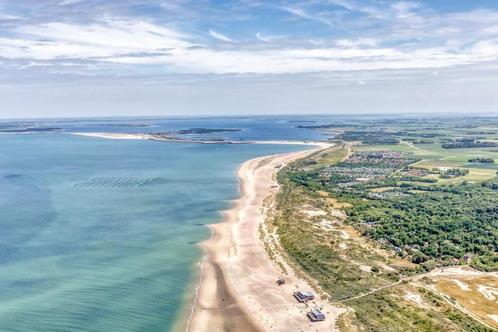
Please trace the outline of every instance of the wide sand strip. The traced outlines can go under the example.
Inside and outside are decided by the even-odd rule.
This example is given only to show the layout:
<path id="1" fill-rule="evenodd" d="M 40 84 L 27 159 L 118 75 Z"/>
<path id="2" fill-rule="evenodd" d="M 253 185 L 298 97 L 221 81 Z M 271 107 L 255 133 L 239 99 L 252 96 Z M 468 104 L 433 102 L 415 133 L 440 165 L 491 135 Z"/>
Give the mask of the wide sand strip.
<path id="1" fill-rule="evenodd" d="M 241 184 L 241 198 L 235 201 L 233 207 L 224 213 L 223 223 L 210 225 L 213 234 L 211 238 L 203 244 L 206 254 L 202 266 L 201 278 L 191 317 L 186 330 L 195 332 L 238 331 L 334 331 L 336 317 L 344 309 L 334 308 L 325 300 L 318 299 L 308 305 L 297 303 L 292 294 L 297 290 L 311 290 L 310 286 L 291 272 L 286 277 L 286 285 L 278 286 L 274 283 L 281 274 L 277 266 L 269 258 L 259 237 L 258 226 L 266 219 L 262 208 L 264 199 L 278 190 L 275 176 L 279 167 L 325 147 L 323 146 L 311 150 L 252 159 L 244 163 L 240 168 L 238 173 Z M 328 318 L 325 322 L 311 323 L 305 313 L 313 308 L 321 308 Z"/>

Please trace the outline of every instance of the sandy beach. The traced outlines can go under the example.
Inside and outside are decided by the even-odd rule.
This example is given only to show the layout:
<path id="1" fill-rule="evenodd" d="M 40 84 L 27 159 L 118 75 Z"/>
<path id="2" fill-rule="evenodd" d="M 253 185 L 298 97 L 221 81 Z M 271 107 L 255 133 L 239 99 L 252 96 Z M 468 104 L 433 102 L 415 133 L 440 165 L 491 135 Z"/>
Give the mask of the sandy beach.
<path id="1" fill-rule="evenodd" d="M 332 306 L 326 299 L 320 299 L 318 295 L 313 302 L 306 304 L 298 303 L 292 294 L 297 291 L 312 291 L 313 287 L 306 281 L 296 275 L 288 264 L 280 258 L 279 263 L 284 265 L 288 273 L 284 276 L 287 284 L 280 286 L 276 285 L 276 280 L 282 276 L 282 272 L 275 262 L 270 259 L 260 238 L 258 228 L 266 220 L 265 202 L 269 197 L 270 203 L 279 190 L 276 175 L 279 169 L 287 164 L 317 151 L 330 147 L 331 143 L 304 141 L 245 141 L 233 143 L 244 144 L 279 144 L 312 145 L 316 147 L 303 151 L 268 156 L 252 159 L 242 164 L 238 171 L 240 185 L 241 197 L 233 202 L 233 208 L 223 212 L 223 221 L 209 226 L 212 233 L 211 238 L 202 244 L 205 254 L 201 263 L 199 283 L 196 290 L 191 310 L 187 317 L 186 330 L 193 332 L 241 331 L 335 331 L 336 319 L 346 309 Z M 108 139 L 132 139 L 155 140 L 154 135 L 147 134 L 103 133 L 71 133 L 77 135 Z M 320 308 L 327 318 L 324 322 L 311 323 L 305 314 L 315 308 Z M 204 143 L 202 140 L 190 143 Z"/>
<path id="2" fill-rule="evenodd" d="M 151 138 L 151 135 L 143 133 L 107 133 L 87 132 L 73 132 L 72 135 L 83 136 L 87 137 L 100 138 L 110 139 L 123 140 L 146 140 Z"/>
<path id="3" fill-rule="evenodd" d="M 148 140 L 178 143 L 216 144 L 257 144 L 280 145 L 315 145 L 325 147 L 331 145 L 323 142 L 301 141 L 281 140 L 260 140 L 256 141 L 246 140 L 203 140 L 181 139 L 175 136 L 166 136 L 158 134 L 146 133 L 126 133 L 94 132 L 70 132 L 67 134 L 96 138 L 120 140 Z"/>
<path id="4" fill-rule="evenodd" d="M 298 290 L 313 290 L 307 282 L 299 278 L 291 271 L 285 276 L 286 284 L 278 287 L 275 282 L 282 274 L 274 262 L 270 260 L 258 235 L 258 227 L 265 219 L 263 204 L 264 200 L 278 191 L 276 176 L 279 167 L 325 147 L 321 146 L 310 150 L 258 158 L 247 161 L 241 166 L 238 173 L 241 185 L 241 198 L 235 201 L 231 209 L 223 213 L 223 222 L 211 225 L 212 237 L 203 244 L 206 253 L 202 263 L 200 282 L 192 310 L 192 314 L 187 324 L 187 330 L 195 332 L 230 331 L 335 331 L 335 319 L 344 309 L 334 307 L 325 300 L 317 299 L 307 305 L 298 303 L 291 294 Z M 313 308 L 321 308 L 328 318 L 324 322 L 310 323 L 305 313 Z"/>

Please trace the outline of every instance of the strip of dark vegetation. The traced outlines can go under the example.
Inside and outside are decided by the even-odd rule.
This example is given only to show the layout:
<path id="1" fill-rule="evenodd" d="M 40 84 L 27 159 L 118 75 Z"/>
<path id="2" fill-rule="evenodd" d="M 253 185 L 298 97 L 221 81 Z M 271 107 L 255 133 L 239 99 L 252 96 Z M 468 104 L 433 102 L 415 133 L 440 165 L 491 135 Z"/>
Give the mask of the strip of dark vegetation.
<path id="1" fill-rule="evenodd" d="M 468 160 L 468 162 L 475 163 L 486 163 L 491 164 L 495 163 L 495 162 L 493 158 L 472 158 Z"/>
<path id="2" fill-rule="evenodd" d="M 208 134 L 226 132 L 238 132 L 242 130 L 243 129 L 239 129 L 235 128 L 236 129 L 228 128 L 189 128 L 191 129 L 186 129 L 173 132 L 173 134 L 185 135 L 188 134 Z"/>
<path id="3" fill-rule="evenodd" d="M 362 131 L 350 130 L 338 135 L 338 139 L 346 141 L 360 141 L 365 144 L 399 144 L 400 141 L 399 136 L 405 134 L 405 132 L 399 132 L 377 131 Z"/>
<path id="4" fill-rule="evenodd" d="M 356 125 L 350 124 L 339 123 L 337 124 L 333 124 L 315 125 L 300 125 L 296 126 L 296 128 L 307 129 L 327 129 L 336 128 L 351 127 Z"/>
<path id="5" fill-rule="evenodd" d="M 476 138 L 464 138 L 460 139 L 457 139 L 453 141 L 441 144 L 444 149 L 452 149 L 473 148 L 478 148 L 497 147 L 498 143 L 495 142 L 483 141 Z"/>

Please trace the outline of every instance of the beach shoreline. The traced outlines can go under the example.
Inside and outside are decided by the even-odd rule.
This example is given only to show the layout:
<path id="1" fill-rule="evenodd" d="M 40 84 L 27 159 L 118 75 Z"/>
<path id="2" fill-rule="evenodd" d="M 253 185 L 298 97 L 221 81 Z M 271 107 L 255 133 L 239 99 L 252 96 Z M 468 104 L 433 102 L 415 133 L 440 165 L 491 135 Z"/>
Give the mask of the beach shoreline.
<path id="1" fill-rule="evenodd" d="M 268 197 L 276 194 L 278 190 L 276 175 L 279 169 L 289 163 L 330 146 L 326 143 L 306 144 L 319 146 L 308 150 L 262 157 L 249 160 L 243 163 L 238 170 L 241 197 L 233 201 L 233 205 L 229 210 L 223 211 L 223 221 L 209 226 L 213 235 L 201 245 L 205 253 L 200 268 L 200 278 L 190 316 L 185 330 L 195 332 L 222 331 L 286 331 L 291 330 L 334 331 L 336 319 L 343 309 L 332 307 L 326 299 L 317 299 L 308 305 L 300 304 L 291 295 L 297 290 L 312 290 L 312 286 L 291 271 L 286 276 L 286 285 L 278 286 L 274 283 L 281 274 L 279 267 L 270 259 L 258 234 L 258 226 L 265 221 L 266 215 L 262 205 Z M 311 323 L 306 316 L 307 311 L 319 307 L 328 315 L 325 322 Z"/>
<path id="2" fill-rule="evenodd" d="M 68 132 L 67 134 L 86 137 L 116 140 L 146 140 L 163 142 L 180 143 L 207 144 L 256 144 L 279 145 L 304 145 L 329 146 L 330 144 L 325 142 L 305 141 L 300 140 L 296 141 L 286 140 L 215 140 L 181 139 L 174 136 L 167 137 L 159 134 L 147 133 L 123 133 L 115 132 L 117 133 L 101 132 Z"/>
<path id="3" fill-rule="evenodd" d="M 200 244 L 204 253 L 196 271 L 197 283 L 193 283 L 184 312 L 175 325 L 175 331 L 181 330 L 195 332 L 230 331 L 244 332 L 257 331 L 287 331 L 291 330 L 328 331 L 336 331 L 336 319 L 346 309 L 332 306 L 326 296 L 321 297 L 317 293 L 315 300 L 305 304 L 297 302 L 292 295 L 296 290 L 309 291 L 319 288 L 311 279 L 303 280 L 301 271 L 296 271 L 286 262 L 272 260 L 266 251 L 265 242 L 260 236 L 259 225 L 264 225 L 267 215 L 266 204 L 274 201 L 279 188 L 276 176 L 279 169 L 294 161 L 332 146 L 329 142 L 305 141 L 199 141 L 158 139 L 152 134 L 139 133 L 69 133 L 76 135 L 106 139 L 152 140 L 174 143 L 243 144 L 278 144 L 315 146 L 312 148 L 294 152 L 259 157 L 244 162 L 237 171 L 240 187 L 240 197 L 232 201 L 232 207 L 222 212 L 222 222 L 207 225 L 211 232 L 210 238 Z M 306 316 L 307 312 L 318 307 L 327 315 L 326 321 L 311 323 Z M 278 287 L 275 282 L 282 274 L 281 264 L 284 265 L 286 284 Z"/>

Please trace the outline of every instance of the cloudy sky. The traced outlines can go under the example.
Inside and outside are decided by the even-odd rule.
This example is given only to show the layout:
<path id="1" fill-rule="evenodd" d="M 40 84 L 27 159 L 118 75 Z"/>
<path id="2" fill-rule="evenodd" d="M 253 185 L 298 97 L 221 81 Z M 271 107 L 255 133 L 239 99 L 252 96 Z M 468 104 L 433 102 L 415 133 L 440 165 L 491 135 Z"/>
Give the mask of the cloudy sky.
<path id="1" fill-rule="evenodd" d="M 260 1 L 256 0 L 224 1 L 220 0 L 0 0 L 0 118 L 66 116 L 157 115 L 315 114 L 388 113 L 468 113 L 473 114 L 498 113 L 498 0 L 437 0 L 415 1 L 361 0 Z"/>

